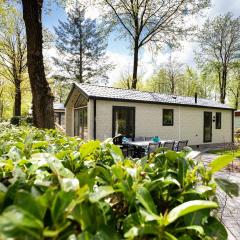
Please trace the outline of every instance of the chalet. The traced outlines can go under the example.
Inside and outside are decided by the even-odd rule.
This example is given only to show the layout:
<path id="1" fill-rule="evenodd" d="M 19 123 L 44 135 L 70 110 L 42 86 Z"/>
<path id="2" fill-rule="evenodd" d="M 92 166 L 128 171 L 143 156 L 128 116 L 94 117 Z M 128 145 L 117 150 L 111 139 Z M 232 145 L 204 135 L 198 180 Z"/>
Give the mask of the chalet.
<path id="1" fill-rule="evenodd" d="M 74 136 L 79 136 L 84 139 L 98 139 L 102 140 L 120 134 L 133 138 L 139 136 L 158 136 L 162 139 L 173 140 L 189 140 L 189 145 L 228 143 L 233 141 L 234 119 L 234 109 L 225 104 L 222 104 L 211 100 L 199 98 L 195 94 L 195 97 L 186 97 L 134 90 L 128 90 L 110 87 L 85 84 L 74 84 L 65 103 L 66 113 L 66 120 L 65 125 L 67 135 Z"/>

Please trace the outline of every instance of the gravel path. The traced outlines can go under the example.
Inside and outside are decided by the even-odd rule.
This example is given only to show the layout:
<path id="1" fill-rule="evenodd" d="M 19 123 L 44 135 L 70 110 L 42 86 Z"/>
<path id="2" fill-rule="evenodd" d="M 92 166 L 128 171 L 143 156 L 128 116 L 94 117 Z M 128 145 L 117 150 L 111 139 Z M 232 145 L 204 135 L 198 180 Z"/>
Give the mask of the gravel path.
<path id="1" fill-rule="evenodd" d="M 218 190 L 218 197 L 221 208 L 220 213 L 221 218 L 228 231 L 228 240 L 240 240 L 240 195 L 239 197 L 229 198 L 224 192 L 219 189 Z M 239 165 L 240 161 L 239 159 L 234 161 L 234 163 L 227 168 L 222 171 L 215 174 L 215 177 L 219 177 L 224 178 L 236 183 L 240 186 L 240 174 Z M 218 156 L 214 154 L 202 153 L 196 160 L 203 161 L 205 165 L 206 164 L 207 164 L 217 157 Z"/>

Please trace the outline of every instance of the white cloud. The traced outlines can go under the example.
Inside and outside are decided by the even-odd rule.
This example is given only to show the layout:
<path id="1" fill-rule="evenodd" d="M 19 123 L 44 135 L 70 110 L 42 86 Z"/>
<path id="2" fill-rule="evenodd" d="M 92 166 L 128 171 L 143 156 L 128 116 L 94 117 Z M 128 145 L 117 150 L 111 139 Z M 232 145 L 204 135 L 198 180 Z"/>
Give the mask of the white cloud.
<path id="1" fill-rule="evenodd" d="M 66 12 L 67 12 L 71 11 L 73 8 L 79 5 L 79 6 L 83 6 L 83 7 L 87 6 L 85 16 L 88 18 L 93 19 L 97 19 L 100 15 L 100 14 L 99 10 L 91 0 L 80 0 L 82 1 L 74 0 L 67 0 L 66 3 L 66 8 L 65 6 Z"/>
<path id="2" fill-rule="evenodd" d="M 108 74 L 109 78 L 109 85 L 111 85 L 115 82 L 122 78 L 122 76 L 128 74 L 132 74 L 133 55 L 127 53 L 123 52 L 122 47 L 126 48 L 121 43 L 121 47 L 118 46 L 118 42 L 115 43 L 116 48 L 113 49 L 113 44 L 111 47 L 112 51 L 108 50 L 107 54 L 111 62 L 117 66 Z M 218 15 L 227 13 L 228 11 L 233 12 L 234 16 L 240 16 L 240 0 L 212 0 L 212 7 L 205 11 L 205 15 L 202 17 L 191 17 L 190 21 L 189 18 L 187 23 L 196 24 L 200 27 L 206 19 L 208 17 L 212 18 Z M 162 51 L 157 54 L 153 56 L 150 50 L 146 47 L 145 47 L 139 58 L 139 73 L 143 78 L 144 80 L 151 76 L 154 72 L 156 68 L 162 65 L 167 62 L 170 53 Z M 194 57 L 194 51 L 198 45 L 190 40 L 182 42 L 181 48 L 171 53 L 173 57 L 180 62 L 191 66 L 195 66 Z M 99 9 L 91 4 L 86 13 L 87 17 L 94 19 L 98 18 L 100 14 Z M 75 4 L 76 0 L 67 0 L 67 6 L 66 10 L 70 11 L 73 4 Z M 90 0 L 82 0 L 81 4 L 85 4 L 89 6 Z M 51 50 L 48 54 L 50 53 L 56 56 L 56 50 Z"/>
<path id="3" fill-rule="evenodd" d="M 107 55 L 111 63 L 112 62 L 115 66 L 115 68 L 108 74 L 109 80 L 109 85 L 111 85 L 121 79 L 121 78 L 129 73 L 131 73 L 132 69 L 132 60 L 131 56 L 124 54 L 109 51 L 108 50 Z"/>

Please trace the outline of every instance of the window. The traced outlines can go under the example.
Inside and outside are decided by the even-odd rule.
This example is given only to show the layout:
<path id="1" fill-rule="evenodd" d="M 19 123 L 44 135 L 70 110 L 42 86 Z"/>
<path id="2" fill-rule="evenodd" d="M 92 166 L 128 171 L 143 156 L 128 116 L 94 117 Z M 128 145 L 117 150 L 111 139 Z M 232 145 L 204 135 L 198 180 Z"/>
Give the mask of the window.
<path id="1" fill-rule="evenodd" d="M 216 129 L 221 129 L 221 112 L 216 112 Z"/>
<path id="2" fill-rule="evenodd" d="M 134 107 L 130 107 L 114 106 L 113 109 L 113 129 L 112 133 L 113 137 L 117 135 L 117 134 L 121 134 L 124 136 L 128 137 L 133 138 L 135 134 L 135 109 Z"/>
<path id="3" fill-rule="evenodd" d="M 74 134 L 75 136 L 79 136 L 83 139 L 87 139 L 88 126 L 87 125 L 87 107 L 83 107 L 74 110 Z"/>
<path id="4" fill-rule="evenodd" d="M 163 126 L 173 126 L 174 117 L 174 113 L 173 109 L 163 109 Z"/>

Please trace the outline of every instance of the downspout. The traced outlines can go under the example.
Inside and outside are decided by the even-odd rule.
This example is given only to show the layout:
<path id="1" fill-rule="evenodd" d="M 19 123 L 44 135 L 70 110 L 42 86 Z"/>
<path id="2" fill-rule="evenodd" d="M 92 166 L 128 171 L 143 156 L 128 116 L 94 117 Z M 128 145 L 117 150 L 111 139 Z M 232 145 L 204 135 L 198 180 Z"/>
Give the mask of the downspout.
<path id="1" fill-rule="evenodd" d="M 94 116 L 93 131 L 93 135 L 95 141 L 96 139 L 96 99 L 94 99 Z"/>
<path id="2" fill-rule="evenodd" d="M 180 142 L 181 138 L 181 108 L 179 104 L 179 124 L 178 135 L 178 139 Z"/>
<path id="3" fill-rule="evenodd" d="M 234 112 L 236 111 L 232 110 L 232 143 L 234 143 Z"/>

